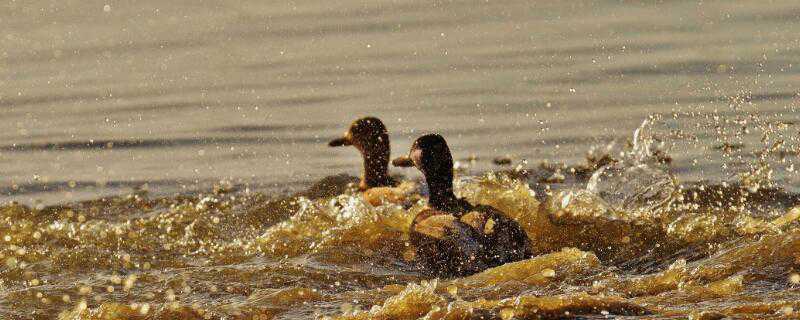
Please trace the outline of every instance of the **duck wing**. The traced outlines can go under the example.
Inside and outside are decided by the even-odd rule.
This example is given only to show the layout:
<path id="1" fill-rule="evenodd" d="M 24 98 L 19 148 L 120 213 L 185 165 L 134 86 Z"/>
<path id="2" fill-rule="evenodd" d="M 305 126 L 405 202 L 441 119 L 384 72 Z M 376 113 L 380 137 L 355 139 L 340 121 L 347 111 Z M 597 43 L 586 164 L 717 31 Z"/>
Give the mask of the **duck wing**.
<path id="1" fill-rule="evenodd" d="M 411 242 L 416 248 L 416 259 L 426 269 L 438 276 L 461 276 L 479 272 L 487 268 L 485 241 L 482 234 L 469 225 L 461 221 L 453 215 L 433 210 L 427 210 L 421 213 L 422 219 L 416 219 L 411 230 Z"/>
<path id="2" fill-rule="evenodd" d="M 533 255 L 532 250 L 531 242 L 526 233 L 516 221 L 510 218 L 500 211 L 490 206 L 481 205 L 475 208 L 475 211 L 480 212 L 484 218 L 484 224 L 482 229 L 486 242 L 489 259 L 493 265 L 499 265 L 529 258 Z"/>

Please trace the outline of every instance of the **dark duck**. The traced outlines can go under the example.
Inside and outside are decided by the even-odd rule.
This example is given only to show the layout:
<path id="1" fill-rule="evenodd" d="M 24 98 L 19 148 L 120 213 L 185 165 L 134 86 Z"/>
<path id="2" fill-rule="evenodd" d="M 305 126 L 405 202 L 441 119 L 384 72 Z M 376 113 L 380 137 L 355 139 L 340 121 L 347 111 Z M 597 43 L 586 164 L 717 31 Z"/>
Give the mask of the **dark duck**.
<path id="1" fill-rule="evenodd" d="M 428 134 L 417 139 L 411 148 L 409 155 L 393 160 L 393 165 L 400 167 L 416 167 L 422 172 L 429 189 L 429 197 L 427 207 L 416 216 L 410 228 L 410 241 L 415 248 L 415 260 L 426 270 L 436 276 L 446 277 L 471 275 L 489 268 L 531 257 L 531 243 L 526 234 L 518 224 L 500 211 L 490 206 L 482 205 L 475 206 L 463 199 L 456 197 L 453 191 L 453 159 L 449 148 L 444 138 L 437 134 Z"/>
<path id="2" fill-rule="evenodd" d="M 363 161 L 363 169 L 358 187 L 363 193 L 365 200 L 373 205 L 380 205 L 386 203 L 402 203 L 411 187 L 405 184 L 401 185 L 397 180 L 389 176 L 388 169 L 390 158 L 390 145 L 388 131 L 386 127 L 380 119 L 373 117 L 365 117 L 355 120 L 342 137 L 330 141 L 329 146 L 333 147 L 348 146 L 354 147 L 361 153 Z"/>

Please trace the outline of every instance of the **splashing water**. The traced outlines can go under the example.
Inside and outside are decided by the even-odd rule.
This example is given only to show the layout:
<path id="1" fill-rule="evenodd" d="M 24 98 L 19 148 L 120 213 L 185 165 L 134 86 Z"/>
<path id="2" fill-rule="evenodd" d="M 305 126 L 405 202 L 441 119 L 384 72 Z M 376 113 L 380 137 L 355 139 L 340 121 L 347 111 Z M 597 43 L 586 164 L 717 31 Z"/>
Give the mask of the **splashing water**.
<path id="1" fill-rule="evenodd" d="M 0 288 L 0 314 L 7 318 L 45 318 L 57 315 L 62 319 L 158 319 L 293 318 L 334 317 L 344 319 L 445 319 L 481 316 L 492 318 L 560 317 L 566 314 L 689 316 L 703 314 L 773 314 L 797 307 L 798 293 L 792 279 L 800 263 L 799 207 L 773 219 L 755 218 L 733 211 L 715 212 L 692 206 L 668 206 L 661 215 L 642 215 L 612 208 L 589 193 L 573 193 L 567 202 L 557 193 L 542 203 L 525 183 L 498 174 L 459 179 L 456 190 L 471 202 L 494 205 L 519 222 L 531 238 L 538 256 L 463 278 L 432 280 L 415 270 L 408 257 L 407 227 L 422 204 L 407 209 L 392 205 L 371 207 L 356 193 L 314 200 L 303 198 L 272 200 L 256 192 L 155 199 L 137 196 L 35 210 L 15 204 L 2 207 L 2 270 Z"/>
<path id="2" fill-rule="evenodd" d="M 675 179 L 665 170 L 663 155 L 667 153 L 660 149 L 657 141 L 650 133 L 650 129 L 653 119 L 646 119 L 633 134 L 633 145 L 629 151 L 622 152 L 622 159 L 599 169 L 592 175 L 585 189 L 596 195 L 609 206 L 615 210 L 629 212 L 648 211 L 652 212 L 669 204 L 675 194 L 676 188 Z"/>
<path id="3" fill-rule="evenodd" d="M 215 193 L 150 199 L 146 193 L 52 207 L 32 208 L 13 203 L 0 207 L 0 263 L 0 315 L 4 318 L 116 319 L 284 319 L 307 318 L 364 319 L 558 318 L 578 315 L 698 318 L 796 316 L 800 299 L 797 282 L 800 265 L 800 201 L 792 194 L 762 187 L 757 190 L 736 185 L 701 183 L 679 186 L 670 172 L 665 139 L 652 133 L 657 116 L 646 120 L 634 134 L 629 148 L 594 171 L 585 188 L 535 192 L 525 180 L 512 178 L 514 172 L 459 177 L 455 182 L 456 193 L 473 203 L 494 206 L 518 222 L 532 240 L 534 258 L 493 268 L 465 278 L 431 279 L 415 267 L 407 231 L 414 216 L 424 208 L 424 201 L 411 200 L 404 206 L 388 204 L 373 207 L 351 188 L 340 187 L 341 195 L 312 196 L 314 192 L 283 198 L 245 191 L 219 190 Z"/>

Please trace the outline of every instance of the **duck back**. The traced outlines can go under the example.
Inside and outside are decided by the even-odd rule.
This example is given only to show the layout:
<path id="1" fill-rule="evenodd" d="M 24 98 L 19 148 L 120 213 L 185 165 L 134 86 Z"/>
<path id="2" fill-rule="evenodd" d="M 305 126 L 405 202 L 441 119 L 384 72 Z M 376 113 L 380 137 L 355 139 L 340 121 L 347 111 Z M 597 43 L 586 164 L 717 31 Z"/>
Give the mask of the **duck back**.
<path id="1" fill-rule="evenodd" d="M 532 257 L 531 243 L 525 232 L 518 223 L 493 207 L 487 206 L 476 206 L 468 214 L 456 215 L 432 209 L 425 210 L 416 217 L 411 227 L 410 241 L 416 250 L 416 259 L 420 266 L 434 275 L 442 277 L 465 276 L 504 264 Z"/>

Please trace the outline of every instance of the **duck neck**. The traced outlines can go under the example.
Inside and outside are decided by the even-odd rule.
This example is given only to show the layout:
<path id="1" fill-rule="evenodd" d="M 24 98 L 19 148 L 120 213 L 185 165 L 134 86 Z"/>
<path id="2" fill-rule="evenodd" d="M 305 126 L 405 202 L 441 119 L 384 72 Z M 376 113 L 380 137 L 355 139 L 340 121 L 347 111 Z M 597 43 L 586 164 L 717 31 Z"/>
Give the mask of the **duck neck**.
<path id="1" fill-rule="evenodd" d="M 393 185 L 391 179 L 388 175 L 388 165 L 390 156 L 387 147 L 387 152 L 371 152 L 373 153 L 365 152 L 362 153 L 363 161 L 363 169 L 360 186 L 362 190 L 364 190 L 375 187 L 389 186 Z"/>
<path id="2" fill-rule="evenodd" d="M 426 182 L 428 185 L 430 195 L 428 204 L 431 208 L 456 214 L 464 213 L 467 209 L 464 205 L 464 201 L 456 197 L 453 190 L 453 175 L 452 170 L 443 174 L 426 174 Z"/>

